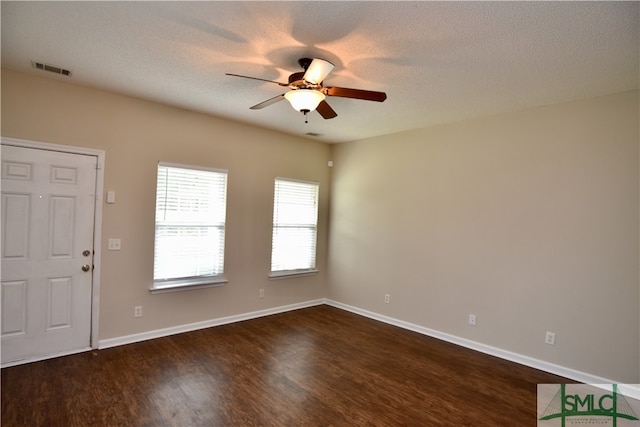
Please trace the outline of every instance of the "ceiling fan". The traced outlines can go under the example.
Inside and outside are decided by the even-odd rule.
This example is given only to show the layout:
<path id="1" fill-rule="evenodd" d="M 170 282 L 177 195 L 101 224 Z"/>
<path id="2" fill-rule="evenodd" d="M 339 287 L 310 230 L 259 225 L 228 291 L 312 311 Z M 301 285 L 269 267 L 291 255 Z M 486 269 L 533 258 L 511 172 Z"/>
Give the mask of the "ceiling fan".
<path id="1" fill-rule="evenodd" d="M 386 93 L 374 91 L 337 87 L 323 87 L 323 81 L 333 69 L 334 65 L 330 62 L 319 58 L 301 58 L 297 61 L 304 71 L 291 74 L 288 79 L 288 84 L 260 78 L 228 73 L 226 75 L 269 82 L 290 88 L 288 92 L 282 94 L 266 100 L 251 107 L 254 110 L 261 109 L 284 99 L 288 100 L 294 109 L 303 113 L 306 121 L 306 115 L 315 109 L 325 119 L 335 118 L 337 114 L 325 100 L 326 96 L 333 96 L 381 102 L 386 99 Z"/>

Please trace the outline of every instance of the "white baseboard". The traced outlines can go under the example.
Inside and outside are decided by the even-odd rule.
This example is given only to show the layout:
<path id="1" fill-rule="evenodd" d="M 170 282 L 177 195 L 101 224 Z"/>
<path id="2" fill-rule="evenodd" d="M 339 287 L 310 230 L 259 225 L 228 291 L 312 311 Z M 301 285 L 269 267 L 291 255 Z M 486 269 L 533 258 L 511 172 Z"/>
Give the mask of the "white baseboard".
<path id="1" fill-rule="evenodd" d="M 325 304 L 325 299 L 320 299 L 283 306 L 262 310 L 230 316 L 199 322 L 161 329 L 135 334 L 101 340 L 99 342 L 98 348 L 103 349 L 172 335 L 227 324 L 243 321 L 285 312 L 315 306 Z"/>
<path id="2" fill-rule="evenodd" d="M 588 384 L 613 384 L 615 381 L 540 360 L 435 330 L 352 306 L 328 299 L 320 299 L 299 303 L 204 321 L 119 337 L 99 340 L 99 349 L 103 349 L 162 337 L 251 319 L 324 304 L 405 329 L 409 330 L 477 351 L 573 380 Z"/>
<path id="3" fill-rule="evenodd" d="M 330 306 L 341 309 L 376 320 L 448 342 L 523 365 L 537 369 L 566 378 L 587 384 L 612 384 L 617 382 L 615 381 L 547 362 L 498 348 L 414 324 L 341 303 L 333 300 L 325 299 L 324 303 Z"/>

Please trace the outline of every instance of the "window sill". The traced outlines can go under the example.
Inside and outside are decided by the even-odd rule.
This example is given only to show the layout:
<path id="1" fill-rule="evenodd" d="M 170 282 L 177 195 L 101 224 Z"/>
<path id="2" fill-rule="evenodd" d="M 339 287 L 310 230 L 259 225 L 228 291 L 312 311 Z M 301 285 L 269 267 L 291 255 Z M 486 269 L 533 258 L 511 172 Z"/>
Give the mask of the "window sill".
<path id="1" fill-rule="evenodd" d="M 207 278 L 206 280 L 200 279 L 186 280 L 171 282 L 159 286 L 153 287 L 149 289 L 150 293 L 154 294 L 183 291 L 224 286 L 228 281 L 225 277 L 220 276 L 218 277 Z"/>
<path id="2" fill-rule="evenodd" d="M 268 276 L 271 280 L 276 280 L 297 277 L 313 275 L 317 274 L 320 271 L 315 269 L 311 269 L 309 270 L 291 270 L 271 272 Z"/>

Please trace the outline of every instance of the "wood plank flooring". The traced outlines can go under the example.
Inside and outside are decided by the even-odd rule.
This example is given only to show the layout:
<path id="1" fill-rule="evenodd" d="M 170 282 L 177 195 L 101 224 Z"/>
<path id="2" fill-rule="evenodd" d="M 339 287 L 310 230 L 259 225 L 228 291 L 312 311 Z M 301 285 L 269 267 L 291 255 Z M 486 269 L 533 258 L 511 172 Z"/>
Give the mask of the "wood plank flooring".
<path id="1" fill-rule="evenodd" d="M 99 351 L 95 351 L 2 369 L 1 376 L 1 426 L 415 426 L 536 426 L 536 384 L 571 382 L 565 379 L 327 306 L 318 306 L 261 318 Z"/>

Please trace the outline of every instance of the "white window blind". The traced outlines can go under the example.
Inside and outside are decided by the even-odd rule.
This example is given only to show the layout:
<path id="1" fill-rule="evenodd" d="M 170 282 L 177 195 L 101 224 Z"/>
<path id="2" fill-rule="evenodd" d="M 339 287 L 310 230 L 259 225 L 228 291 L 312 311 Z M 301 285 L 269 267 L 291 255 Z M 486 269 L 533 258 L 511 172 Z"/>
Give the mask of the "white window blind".
<path id="1" fill-rule="evenodd" d="M 318 195 L 318 184 L 277 178 L 275 182 L 272 243 L 271 272 L 307 270 L 315 270 L 316 254 Z"/>
<path id="2" fill-rule="evenodd" d="M 156 213 L 155 226 L 154 288 L 161 288 L 183 282 L 203 283 L 203 279 L 223 275 L 225 230 L 227 172 L 210 170 L 159 163 L 157 177 Z"/>

